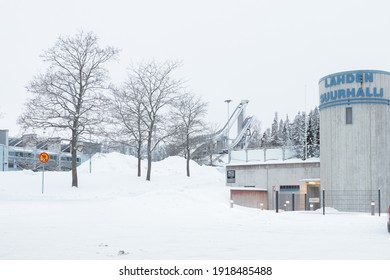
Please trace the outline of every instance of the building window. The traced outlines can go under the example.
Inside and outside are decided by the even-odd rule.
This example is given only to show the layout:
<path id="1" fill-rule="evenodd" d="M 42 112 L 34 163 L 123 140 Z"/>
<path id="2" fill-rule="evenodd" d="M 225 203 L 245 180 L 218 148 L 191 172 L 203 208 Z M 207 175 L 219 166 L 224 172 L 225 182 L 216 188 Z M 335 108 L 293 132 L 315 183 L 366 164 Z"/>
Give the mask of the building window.
<path id="1" fill-rule="evenodd" d="M 235 170 L 227 170 L 227 183 L 235 183 Z"/>
<path id="2" fill-rule="evenodd" d="M 347 107 L 346 110 L 346 124 L 352 124 L 352 107 Z"/>
<path id="3" fill-rule="evenodd" d="M 280 185 L 280 191 L 283 192 L 299 192 L 300 186 L 298 185 Z"/>

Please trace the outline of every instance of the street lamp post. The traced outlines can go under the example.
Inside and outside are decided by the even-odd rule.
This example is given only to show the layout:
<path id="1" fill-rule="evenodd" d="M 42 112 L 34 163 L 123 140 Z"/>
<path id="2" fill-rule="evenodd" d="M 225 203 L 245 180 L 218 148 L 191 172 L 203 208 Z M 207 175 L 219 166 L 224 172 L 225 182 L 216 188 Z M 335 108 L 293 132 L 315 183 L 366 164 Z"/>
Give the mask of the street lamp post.
<path id="1" fill-rule="evenodd" d="M 229 126 L 230 116 L 229 107 L 229 103 L 233 100 L 227 99 L 228 100 L 223 101 L 227 103 L 227 113 L 228 111 L 227 120 L 227 140 L 226 144 L 228 148 L 229 134 Z"/>
<path id="2" fill-rule="evenodd" d="M 226 146 L 228 153 L 228 162 L 230 162 L 230 158 L 229 141 L 229 123 L 230 119 L 229 104 L 232 100 L 230 99 L 226 99 L 228 100 L 223 101 L 227 103 L 228 115 L 227 121 L 228 119 L 227 123 L 226 140 Z"/>

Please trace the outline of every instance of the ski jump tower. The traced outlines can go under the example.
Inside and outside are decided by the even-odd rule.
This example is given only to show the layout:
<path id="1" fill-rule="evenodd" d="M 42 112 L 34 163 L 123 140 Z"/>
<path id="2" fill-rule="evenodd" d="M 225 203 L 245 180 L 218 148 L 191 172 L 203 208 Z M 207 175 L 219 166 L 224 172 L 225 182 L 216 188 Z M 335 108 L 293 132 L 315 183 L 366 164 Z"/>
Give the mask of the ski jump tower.
<path id="1" fill-rule="evenodd" d="M 202 135 L 203 140 L 200 141 L 198 146 L 194 148 L 194 152 L 192 153 L 196 158 L 201 158 L 207 155 L 210 151 L 210 142 L 213 147 L 212 149 L 214 154 L 225 154 L 229 152 L 234 149 L 246 149 L 249 139 L 251 135 L 250 131 L 250 127 L 253 121 L 253 116 L 245 117 L 245 109 L 248 104 L 249 100 L 242 100 L 229 117 L 228 121 L 223 127 L 223 128 L 214 133 L 210 135 Z M 238 130 L 232 129 L 235 125 L 235 123 Z"/>
<path id="2" fill-rule="evenodd" d="M 248 104 L 249 100 L 242 100 L 230 116 L 227 122 L 222 129 L 215 134 L 214 139 L 216 143 L 217 151 L 219 153 L 226 153 L 231 150 L 235 148 L 246 148 L 249 134 L 248 132 L 253 120 L 253 116 L 245 117 L 245 109 Z M 237 126 L 237 130 L 235 136 L 232 132 L 232 127 L 236 124 Z"/>

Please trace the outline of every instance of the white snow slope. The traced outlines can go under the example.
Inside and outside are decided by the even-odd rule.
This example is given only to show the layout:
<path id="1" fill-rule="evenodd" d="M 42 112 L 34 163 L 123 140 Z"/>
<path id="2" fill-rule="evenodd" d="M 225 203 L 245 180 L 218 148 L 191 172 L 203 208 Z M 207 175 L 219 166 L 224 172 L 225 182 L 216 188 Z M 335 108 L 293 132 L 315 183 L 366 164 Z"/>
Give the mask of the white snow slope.
<path id="1" fill-rule="evenodd" d="M 113 153 L 96 155 L 92 160 L 92 174 L 89 173 L 89 161 L 79 167 L 79 188 L 70 188 L 71 176 L 70 172 L 45 172 L 45 191 L 41 193 L 42 174 L 29 171 L 11 172 L 0 172 L 0 259 L 7 260 L 54 260 L 135 259 L 144 260 L 153 259 L 170 260 L 177 259 L 190 260 L 226 259 L 311 260 L 358 259 L 365 260 L 390 260 L 390 235 L 386 229 L 386 214 L 372 216 L 366 213 L 342 213 L 330 210 L 325 216 L 320 212 L 274 212 L 235 206 L 232 210 L 229 206 L 229 188 L 224 185 L 224 173 L 215 168 L 199 166 L 191 161 L 191 178 L 185 176 L 185 160 L 178 157 L 168 158 L 160 162 L 153 163 L 152 181 L 145 181 L 145 168 L 142 177 L 136 177 L 136 158 Z"/>

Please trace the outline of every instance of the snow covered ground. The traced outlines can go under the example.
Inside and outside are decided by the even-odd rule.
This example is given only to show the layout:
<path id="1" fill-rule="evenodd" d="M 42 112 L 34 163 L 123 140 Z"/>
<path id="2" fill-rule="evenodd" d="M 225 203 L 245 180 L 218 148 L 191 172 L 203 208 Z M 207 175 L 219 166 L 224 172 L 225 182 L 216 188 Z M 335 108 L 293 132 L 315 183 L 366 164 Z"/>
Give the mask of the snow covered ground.
<path id="1" fill-rule="evenodd" d="M 192 177 L 185 177 L 185 160 L 178 157 L 168 158 L 160 162 L 153 163 L 152 181 L 148 182 L 142 177 L 136 177 L 136 158 L 113 153 L 92 157 L 92 174 L 89 174 L 89 161 L 79 167 L 79 189 L 70 187 L 71 178 L 69 172 L 45 172 L 45 193 L 41 193 L 42 174 L 29 171 L 11 172 L 0 172 L 0 260 L 62 260 L 66 259 L 107 260 L 129 259 L 148 260 L 156 259 L 165 260 L 208 260 L 212 259 L 231 260 L 249 259 L 280 260 L 292 259 L 297 260 L 390 260 L 390 235 L 386 229 L 386 213 L 376 217 L 366 213 L 342 213 L 330 210 L 325 217 L 321 212 L 283 212 L 265 211 L 235 206 L 232 210 L 229 206 L 229 189 L 225 186 L 224 171 L 191 163 Z"/>

